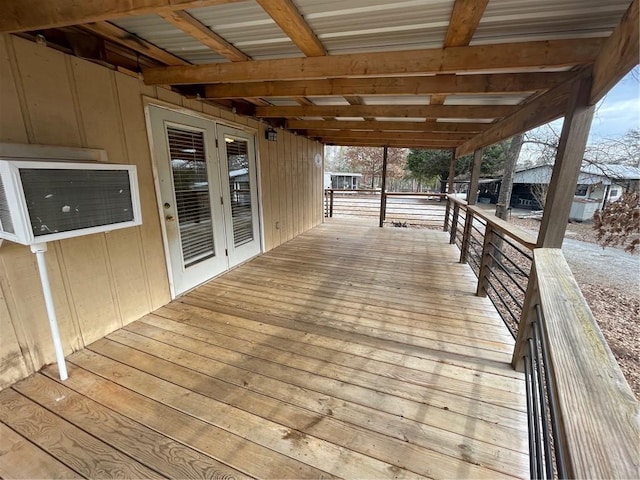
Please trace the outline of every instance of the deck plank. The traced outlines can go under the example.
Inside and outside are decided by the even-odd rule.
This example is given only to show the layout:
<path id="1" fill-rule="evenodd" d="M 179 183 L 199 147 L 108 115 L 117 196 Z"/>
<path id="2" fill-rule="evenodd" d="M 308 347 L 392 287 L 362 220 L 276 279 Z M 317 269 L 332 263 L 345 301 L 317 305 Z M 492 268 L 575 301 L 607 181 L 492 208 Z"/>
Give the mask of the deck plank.
<path id="1" fill-rule="evenodd" d="M 115 465 L 126 464 L 130 476 L 192 478 L 528 478 L 528 450 L 523 377 L 509 366 L 514 342 L 489 299 L 474 296 L 476 279 L 469 266 L 458 263 L 459 252 L 442 231 L 376 227 L 365 222 L 332 220 L 194 290 L 68 357 L 70 378 L 61 384 L 54 365 L 0 393 L 0 427 L 10 433 L 12 453 L 0 456 L 0 472 L 20 471 L 20 458 L 33 450 L 40 471 L 60 472 L 60 476 L 96 476 L 98 463 L 116 454 L 119 461 L 102 476 L 119 476 Z M 77 438 L 93 447 L 81 453 L 69 440 Z"/>
<path id="2" fill-rule="evenodd" d="M 40 478 L 57 479 L 67 479 L 84 478 L 49 454 L 39 448 L 4 424 L 0 422 L 0 436 L 1 440 L 0 457 L 0 478 L 7 479 L 36 479 Z"/>
<path id="3" fill-rule="evenodd" d="M 87 478 L 165 478 L 155 471 L 144 466 L 132 458 L 125 455 L 113 447 L 83 431 L 11 389 L 5 389 L 0 395 L 0 420 L 20 434 L 32 439 L 39 447 L 58 459 L 58 460 Z"/>
<path id="4" fill-rule="evenodd" d="M 20 393 L 94 436 L 103 440 L 133 458 L 169 478 L 245 478 L 242 473 L 209 457 L 191 449 L 97 403 L 42 375 L 38 374 L 32 376 L 14 387 Z"/>

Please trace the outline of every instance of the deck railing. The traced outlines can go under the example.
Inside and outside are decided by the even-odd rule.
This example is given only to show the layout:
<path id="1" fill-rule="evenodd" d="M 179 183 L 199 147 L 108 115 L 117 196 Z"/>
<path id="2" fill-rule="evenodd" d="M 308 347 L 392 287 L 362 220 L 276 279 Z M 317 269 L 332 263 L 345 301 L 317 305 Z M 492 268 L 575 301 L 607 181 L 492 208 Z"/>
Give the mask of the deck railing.
<path id="1" fill-rule="evenodd" d="M 629 387 L 580 290 L 560 249 L 536 249 L 524 313 L 520 324 L 514 354 L 514 364 L 517 368 L 524 367 L 527 390 L 527 403 L 529 415 L 530 465 L 532 478 L 640 478 L 640 411 L 638 403 Z"/>
<path id="2" fill-rule="evenodd" d="M 455 243 L 461 249 L 460 261 L 470 265 L 478 277 L 477 295 L 489 296 L 511 333 L 515 337 L 522 312 L 532 259 L 532 250 L 535 245 L 536 239 L 524 231 L 475 206 L 468 205 L 465 201 L 449 196 L 444 225 L 446 230 L 450 232 L 450 243 Z"/>
<path id="3" fill-rule="evenodd" d="M 587 305 L 561 251 L 557 249 L 536 249 L 533 237 L 496 217 L 453 197 L 448 198 L 444 227 L 450 234 L 450 242 L 460 246 L 460 261 L 469 263 L 478 276 L 477 295 L 489 295 L 516 340 L 513 357 L 514 367 L 525 372 L 529 433 L 531 478 L 640 478 L 640 412 L 638 404 Z"/>
<path id="4" fill-rule="evenodd" d="M 370 190 L 360 189 L 356 190 L 336 189 L 325 189 L 324 194 L 324 207 L 325 217 L 330 218 L 335 216 L 340 217 L 348 217 L 369 218 L 373 220 L 378 218 L 380 207 L 380 192 L 376 190 Z"/>
<path id="5" fill-rule="evenodd" d="M 325 217 L 354 217 L 374 219 L 380 219 L 381 222 L 401 227 L 425 227 L 440 228 L 444 220 L 446 194 L 426 192 L 387 192 L 383 194 L 378 190 L 355 190 L 325 189 L 324 196 L 324 209 Z"/>
<path id="6" fill-rule="evenodd" d="M 446 194 L 427 192 L 384 192 L 383 197 L 381 215 L 382 221 L 395 226 L 418 227 L 432 227 L 439 228 L 443 224 L 445 213 L 444 205 L 446 201 Z"/>

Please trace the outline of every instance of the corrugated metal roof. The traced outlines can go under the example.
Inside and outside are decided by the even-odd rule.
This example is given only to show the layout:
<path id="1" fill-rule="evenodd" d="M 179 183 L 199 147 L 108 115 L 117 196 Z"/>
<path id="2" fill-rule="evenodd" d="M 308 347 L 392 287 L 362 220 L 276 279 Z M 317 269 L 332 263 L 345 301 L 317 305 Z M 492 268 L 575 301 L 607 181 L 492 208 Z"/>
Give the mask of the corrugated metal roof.
<path id="1" fill-rule="evenodd" d="M 430 96 L 426 95 L 421 96 L 365 96 L 361 97 L 365 105 L 391 105 L 395 104 L 400 105 L 430 105 Z"/>
<path id="2" fill-rule="evenodd" d="M 213 63 L 228 62 L 226 59 L 181 30 L 167 22 L 159 16 L 155 15 L 147 15 L 124 18 L 113 22 L 114 24 L 187 61 L 194 63 Z"/>
<path id="3" fill-rule="evenodd" d="M 188 13 L 253 59 L 257 60 L 262 59 L 304 56 L 298 48 L 267 13 L 254 1 L 246 1 L 188 10 Z"/>
<path id="4" fill-rule="evenodd" d="M 514 42 L 600 36 L 608 36 L 619 22 L 629 5 L 629 0 L 490 0 L 471 43 L 473 45 L 492 43 Z"/>
<path id="5" fill-rule="evenodd" d="M 366 0 L 343 1 L 339 0 L 296 0 L 296 6 L 328 51 L 332 54 L 425 48 L 442 46 L 454 0 L 412 0 L 408 1 Z"/>
<path id="6" fill-rule="evenodd" d="M 501 94 L 499 95 L 448 95 L 445 101 L 445 105 L 517 105 L 523 102 L 527 97 L 527 95 L 509 95 Z"/>

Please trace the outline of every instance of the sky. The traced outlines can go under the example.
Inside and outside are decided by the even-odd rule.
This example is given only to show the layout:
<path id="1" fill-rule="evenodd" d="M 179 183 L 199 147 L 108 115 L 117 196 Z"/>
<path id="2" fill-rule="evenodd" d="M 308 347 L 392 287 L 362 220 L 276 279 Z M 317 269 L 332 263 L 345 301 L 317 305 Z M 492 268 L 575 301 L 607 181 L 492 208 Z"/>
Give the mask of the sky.
<path id="1" fill-rule="evenodd" d="M 599 103 L 596 108 L 596 112 L 592 123 L 589 142 L 594 143 L 601 138 L 617 138 L 623 136 L 629 129 L 640 129 L 640 68 L 636 67 L 623 78 Z"/>

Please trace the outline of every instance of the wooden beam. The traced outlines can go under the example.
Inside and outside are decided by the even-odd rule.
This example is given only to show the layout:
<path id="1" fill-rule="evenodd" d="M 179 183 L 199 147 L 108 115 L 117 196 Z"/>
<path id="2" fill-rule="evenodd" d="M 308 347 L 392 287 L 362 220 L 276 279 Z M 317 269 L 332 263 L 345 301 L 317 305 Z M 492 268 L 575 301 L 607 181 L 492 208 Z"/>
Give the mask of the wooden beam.
<path id="1" fill-rule="evenodd" d="M 456 0 L 452 12 L 444 44 L 445 47 L 455 47 L 468 45 L 472 38 L 483 15 L 489 0 Z"/>
<path id="2" fill-rule="evenodd" d="M 117 26 L 107 22 L 99 22 L 82 25 L 83 29 L 98 35 L 114 43 L 127 48 L 165 64 L 170 65 L 190 65 L 188 62 L 146 41 Z"/>
<path id="3" fill-rule="evenodd" d="M 163 19 L 180 29 L 200 42 L 232 62 L 249 61 L 250 57 L 225 40 L 199 21 L 186 12 L 182 11 L 175 11 L 171 9 L 164 9 L 157 12 Z"/>
<path id="4" fill-rule="evenodd" d="M 470 137 L 471 133 L 450 133 L 428 132 L 392 132 L 370 131 L 338 130 L 302 130 L 300 133 L 310 137 L 352 138 L 365 139 L 391 139 L 439 141 L 447 141 L 457 145 Z"/>
<path id="5" fill-rule="evenodd" d="M 559 142 L 552 174 L 544 207 L 544 211 L 538 236 L 537 246 L 547 248 L 561 248 L 568 221 L 580 170 L 595 108 L 588 105 L 591 88 L 591 78 L 585 77 L 576 86 L 573 92 L 567 109 Z"/>
<path id="6" fill-rule="evenodd" d="M 494 144 L 500 141 L 552 121 L 560 117 L 565 113 L 570 95 L 579 77 L 558 86 L 524 105 L 515 113 L 497 122 L 485 131 L 461 145 L 456 151 L 456 157 L 460 157 L 471 153 L 479 148 Z"/>
<path id="7" fill-rule="evenodd" d="M 180 67 L 149 68 L 144 71 L 146 83 L 150 85 L 161 84 L 191 84 L 331 78 L 342 77 L 474 72 L 505 69 L 512 70 L 546 67 L 565 67 L 593 63 L 604 41 L 600 38 L 585 38 L 581 39 L 539 41 L 516 43 L 401 51 L 335 55 L 318 57 L 273 59 L 247 62 L 212 64 Z"/>
<path id="8" fill-rule="evenodd" d="M 358 95 L 362 96 L 391 95 L 439 95 L 462 94 L 496 94 L 533 92 L 548 89 L 566 81 L 576 74 L 569 72 L 555 72 L 537 73 L 457 75 L 446 75 L 414 77 L 378 77 L 339 79 L 306 80 L 235 83 L 223 83 L 206 85 L 204 97 L 214 99 L 218 98 L 269 97 L 302 96 L 313 97 L 324 97 Z"/>
<path id="9" fill-rule="evenodd" d="M 343 129 L 350 130 L 389 131 L 441 132 L 480 132 L 490 128 L 492 124 L 486 123 L 434 122 L 378 121 L 351 121 L 329 120 L 303 120 L 289 119 L 286 124 L 288 130 L 304 130 L 309 129 L 313 130 L 326 129 L 339 130 Z"/>
<path id="10" fill-rule="evenodd" d="M 256 0 L 259 5 L 268 13 L 284 32 L 307 57 L 326 56 L 327 52 L 317 37 L 291 0 Z"/>
<path id="11" fill-rule="evenodd" d="M 256 110 L 256 116 L 264 118 L 275 117 L 289 118 L 294 117 L 396 117 L 417 118 L 422 117 L 445 118 L 467 118 L 490 119 L 506 116 L 517 110 L 518 106 L 504 105 L 491 106 L 483 105 L 378 105 L 317 106 L 281 106 L 261 107 Z"/>
<path id="12" fill-rule="evenodd" d="M 156 9 L 165 8 L 181 10 L 236 2 L 240 0 L 89 0 L 81 1 L 75 0 L 2 0 L 2 15 L 0 15 L 0 33 L 14 33 L 111 20 L 130 16 L 150 14 L 156 13 Z"/>
<path id="13" fill-rule="evenodd" d="M 640 54 L 639 9 L 639 0 L 634 0 L 626 12 L 618 26 L 606 41 L 593 67 L 593 83 L 590 95 L 590 103 L 595 104 L 623 77 L 638 63 Z"/>
<path id="14" fill-rule="evenodd" d="M 387 146 L 397 148 L 414 148 L 440 150 L 450 150 L 456 146 L 442 141 L 438 142 L 434 142 L 413 140 L 387 140 L 357 139 L 343 139 L 339 138 L 335 139 L 328 137 L 323 137 L 319 139 L 324 144 L 344 146 L 369 146 L 378 147 Z"/>

